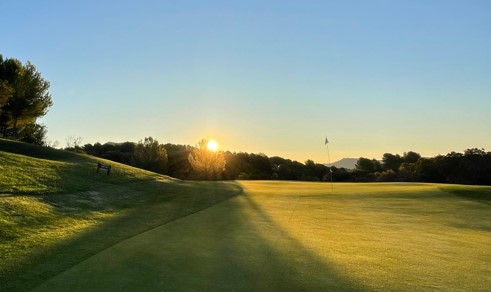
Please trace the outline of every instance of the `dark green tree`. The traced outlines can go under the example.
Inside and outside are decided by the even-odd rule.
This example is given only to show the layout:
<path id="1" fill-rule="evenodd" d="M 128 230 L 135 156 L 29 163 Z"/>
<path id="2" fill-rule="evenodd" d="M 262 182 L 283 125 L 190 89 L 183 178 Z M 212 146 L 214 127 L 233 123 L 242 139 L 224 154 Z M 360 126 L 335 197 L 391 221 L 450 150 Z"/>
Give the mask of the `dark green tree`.
<path id="1" fill-rule="evenodd" d="M 29 62 L 22 64 L 18 59 L 4 59 L 0 54 L 0 124 L 13 130 L 14 134 L 29 131 L 29 129 L 24 130 L 25 126 L 32 129 L 32 125 L 36 123 L 37 118 L 44 116 L 52 105 L 51 95 L 48 90 L 50 85 L 41 75 L 33 64 Z M 45 126 L 39 125 L 36 127 L 38 130 Z M 37 131 L 38 135 L 44 131 Z"/>
<path id="2" fill-rule="evenodd" d="M 398 173 L 397 173 L 391 169 L 381 172 L 377 173 L 376 176 L 376 180 L 380 182 L 391 182 L 400 181 L 400 179 Z"/>
<path id="3" fill-rule="evenodd" d="M 302 178 L 302 180 L 315 181 L 322 181 L 326 175 L 327 173 L 329 178 L 328 180 L 330 181 L 330 169 L 334 171 L 334 167 L 329 168 L 324 165 L 315 163 L 314 161 L 309 159 L 310 160 L 305 161 L 304 174 Z"/>
<path id="4" fill-rule="evenodd" d="M 0 116 L 2 108 L 8 101 L 11 97 L 14 91 L 12 87 L 8 84 L 8 82 L 4 80 L 0 80 Z"/>
<path id="5" fill-rule="evenodd" d="M 18 134 L 17 136 L 19 140 L 27 143 L 39 145 L 45 145 L 46 141 L 45 140 L 47 129 L 45 125 L 42 125 L 34 123 L 30 123 L 26 125 L 25 125 Z"/>
<path id="6" fill-rule="evenodd" d="M 446 182 L 445 175 L 441 167 L 444 157 L 440 155 L 432 158 L 422 158 L 418 160 L 415 164 L 414 169 L 418 177 L 418 181 L 427 182 L 432 182 L 441 183 Z"/>
<path id="7" fill-rule="evenodd" d="M 159 142 L 151 137 L 149 137 L 137 143 L 134 149 L 133 156 L 131 164 L 137 167 L 159 173 L 166 173 L 168 160 L 167 153 L 163 145 L 160 145 Z"/>
<path id="8" fill-rule="evenodd" d="M 270 158 L 274 172 L 275 178 L 282 180 L 298 180 L 302 176 L 302 172 L 297 170 L 299 170 L 299 168 L 303 168 L 303 164 L 295 165 L 293 161 L 276 156 Z"/>
<path id="9" fill-rule="evenodd" d="M 164 146 L 167 152 L 168 156 L 168 175 L 172 176 L 177 178 L 184 179 L 188 178 L 192 168 L 189 162 L 188 157 L 192 150 L 192 147 L 187 145 L 183 145 L 165 144 Z"/>
<path id="10" fill-rule="evenodd" d="M 403 163 L 416 163 L 421 157 L 422 156 L 418 153 L 411 151 L 407 152 L 405 152 L 402 157 L 403 161 Z"/>
<path id="11" fill-rule="evenodd" d="M 272 164 L 270 160 L 265 154 L 261 153 L 257 154 L 250 154 L 249 157 L 249 162 L 252 168 L 253 168 L 252 175 L 252 179 L 271 179 L 273 172 Z"/>
<path id="12" fill-rule="evenodd" d="M 399 176 L 401 180 L 402 181 L 411 182 L 417 180 L 416 165 L 416 163 L 409 163 L 403 162 L 405 163 L 402 163 L 399 169 Z"/>
<path id="13" fill-rule="evenodd" d="M 360 158 L 359 158 L 355 166 L 355 170 L 358 171 L 366 172 L 367 173 L 371 173 L 380 172 L 382 168 L 380 162 L 375 159 L 370 159 L 362 157 Z"/>
<path id="14" fill-rule="evenodd" d="M 383 156 L 382 161 L 382 165 L 384 170 L 393 170 L 394 172 L 398 172 L 401 165 L 404 161 L 402 157 L 398 154 L 394 155 L 390 153 L 384 153 Z"/>
<path id="15" fill-rule="evenodd" d="M 241 162 L 236 153 L 232 153 L 228 151 L 224 153 L 224 157 L 226 162 L 226 168 L 224 174 L 224 179 L 230 180 L 234 180 L 237 179 L 242 171 L 241 164 Z"/>

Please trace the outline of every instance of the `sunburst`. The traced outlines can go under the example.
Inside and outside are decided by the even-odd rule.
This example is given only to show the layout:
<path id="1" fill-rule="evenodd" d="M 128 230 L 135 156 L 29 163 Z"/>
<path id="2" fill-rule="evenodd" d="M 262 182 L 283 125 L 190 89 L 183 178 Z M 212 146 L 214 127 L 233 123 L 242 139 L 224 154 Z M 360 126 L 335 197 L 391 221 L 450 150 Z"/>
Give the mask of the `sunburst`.
<path id="1" fill-rule="evenodd" d="M 208 151 L 209 150 L 214 152 L 218 150 L 218 143 L 214 140 L 209 140 L 207 144 Z"/>

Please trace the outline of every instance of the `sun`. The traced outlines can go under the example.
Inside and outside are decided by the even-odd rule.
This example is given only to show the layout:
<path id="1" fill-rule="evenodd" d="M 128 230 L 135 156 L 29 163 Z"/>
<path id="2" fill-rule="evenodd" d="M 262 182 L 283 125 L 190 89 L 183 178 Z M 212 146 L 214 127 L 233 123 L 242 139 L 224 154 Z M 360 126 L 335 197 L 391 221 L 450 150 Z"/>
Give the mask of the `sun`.
<path id="1" fill-rule="evenodd" d="M 214 152 L 218 150 L 218 143 L 214 140 L 209 140 L 207 144 L 208 151 L 209 150 Z"/>

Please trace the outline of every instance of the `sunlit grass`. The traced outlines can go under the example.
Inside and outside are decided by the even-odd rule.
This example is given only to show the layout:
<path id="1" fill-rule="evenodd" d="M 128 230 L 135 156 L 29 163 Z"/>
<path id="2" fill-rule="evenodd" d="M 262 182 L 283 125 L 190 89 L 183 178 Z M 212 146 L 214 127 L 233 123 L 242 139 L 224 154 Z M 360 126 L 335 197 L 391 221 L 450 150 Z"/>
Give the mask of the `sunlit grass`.
<path id="1" fill-rule="evenodd" d="M 490 206 L 445 191 L 446 186 L 431 184 L 335 184 L 333 192 L 330 185 L 322 183 L 264 182 L 245 182 L 239 182 L 244 193 L 198 213 L 178 220 L 122 242 L 75 266 L 40 286 L 40 290 L 63 291 L 68 286 L 72 290 L 134 290 L 163 291 L 183 290 L 238 291 L 332 291 L 347 290 L 366 291 L 375 290 L 400 291 L 423 290 L 460 291 L 487 291 L 491 285 L 491 248 L 491 211 Z M 490 192 L 487 187 L 451 186 L 455 189 L 468 192 Z"/>
<path id="2" fill-rule="evenodd" d="M 308 290 L 435 290 L 486 291 L 491 285 L 491 222 L 490 187 L 425 184 L 333 184 L 290 182 L 184 182 L 115 163 L 111 176 L 95 173 L 97 161 L 112 163 L 87 156 L 0 140 L 0 291 L 23 291 L 38 287 L 40 291 L 141 290 L 259 290 L 263 291 Z"/>
<path id="3" fill-rule="evenodd" d="M 299 244 L 324 263 L 318 269 L 328 266 L 335 269 L 336 273 L 356 284 L 369 289 L 406 290 L 418 289 L 469 290 L 483 290 L 491 284 L 491 279 L 487 276 L 491 270 L 491 252 L 489 248 L 491 225 L 491 210 L 488 206 L 462 199 L 440 190 L 438 185 L 388 184 L 336 184 L 335 192 L 315 195 L 319 190 L 326 189 L 325 185 L 312 185 L 303 192 L 293 186 L 288 187 L 272 184 L 270 192 L 264 192 L 265 187 L 255 184 L 245 184 L 246 190 L 253 195 L 257 189 L 263 192 L 261 196 L 251 196 L 254 205 L 259 206 L 264 214 L 288 236 L 272 236 L 269 230 L 262 231 L 262 236 L 277 245 L 288 246 L 291 241 Z M 490 188 L 462 186 L 452 187 L 469 192 L 489 192 Z M 282 252 L 286 255 L 302 257 L 306 253 L 299 248 L 288 248 Z"/>
<path id="4" fill-rule="evenodd" d="M 137 234 L 208 207 L 238 193 L 238 188 L 226 183 L 216 183 L 206 184 L 195 182 L 182 182 L 157 174 L 88 156 L 8 141 L 0 140 L 0 291 L 19 291 L 30 290 L 38 284 L 110 246 Z M 110 176 L 95 173 L 98 161 L 113 164 L 113 170 Z"/>

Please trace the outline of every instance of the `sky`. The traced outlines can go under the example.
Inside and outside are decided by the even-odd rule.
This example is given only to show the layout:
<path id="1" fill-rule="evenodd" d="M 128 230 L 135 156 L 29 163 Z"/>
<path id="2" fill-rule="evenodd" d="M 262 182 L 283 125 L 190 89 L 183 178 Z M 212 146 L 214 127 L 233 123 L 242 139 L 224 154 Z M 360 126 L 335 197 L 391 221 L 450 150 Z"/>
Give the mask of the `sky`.
<path id="1" fill-rule="evenodd" d="M 280 1 L 257 0 L 239 1 L 146 0 L 132 1 L 99 0 L 69 1 L 1 0 L 0 5 L 0 55 L 32 62 L 49 82 L 53 105 L 48 114 L 38 121 L 48 127 L 48 140 L 64 148 L 68 137 L 82 137 L 82 143 L 138 141 L 150 136 L 162 143 L 194 145 L 202 138 L 217 140 L 222 150 L 279 156 L 303 162 L 309 158 L 319 163 L 329 162 L 324 140 L 327 135 L 331 162 L 347 157 L 381 158 L 384 153 L 401 154 L 410 150 L 429 156 L 478 147 L 491 151 L 491 1 L 416 0 Z"/>

